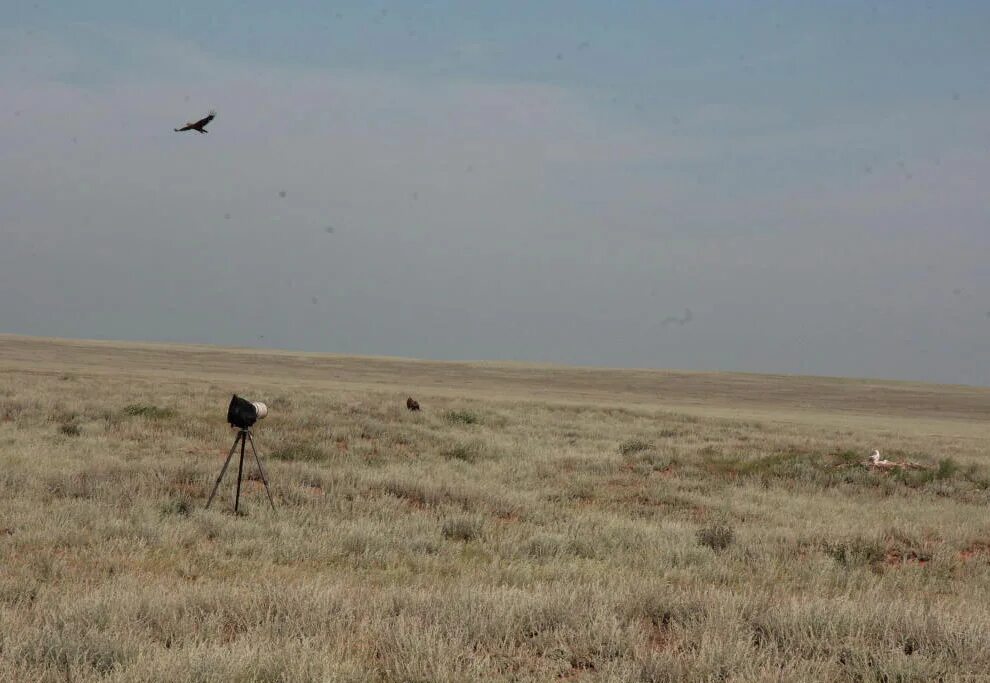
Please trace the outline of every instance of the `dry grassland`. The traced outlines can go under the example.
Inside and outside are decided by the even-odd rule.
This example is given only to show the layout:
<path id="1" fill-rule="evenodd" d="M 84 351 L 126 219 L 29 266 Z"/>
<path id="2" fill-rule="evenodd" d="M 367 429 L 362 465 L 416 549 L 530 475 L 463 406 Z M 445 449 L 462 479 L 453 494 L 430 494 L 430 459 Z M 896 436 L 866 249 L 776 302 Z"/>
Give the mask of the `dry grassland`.
<path id="1" fill-rule="evenodd" d="M 990 464 L 986 457 L 990 390 L 904 383 L 747 375 L 594 370 L 503 364 L 438 363 L 158 345 L 0 338 L 0 680 L 111 681 L 594 681 L 921 681 L 988 680 L 990 665 Z M 279 509 L 273 514 L 251 466 L 239 517 L 231 513 L 232 476 L 209 512 L 202 508 L 234 435 L 223 419 L 233 391 L 270 403 L 271 415 L 255 429 Z M 929 470 L 877 473 L 856 465 L 876 446 L 887 457 L 927 463 Z M 407 394 L 421 400 L 423 412 L 405 411 Z"/>

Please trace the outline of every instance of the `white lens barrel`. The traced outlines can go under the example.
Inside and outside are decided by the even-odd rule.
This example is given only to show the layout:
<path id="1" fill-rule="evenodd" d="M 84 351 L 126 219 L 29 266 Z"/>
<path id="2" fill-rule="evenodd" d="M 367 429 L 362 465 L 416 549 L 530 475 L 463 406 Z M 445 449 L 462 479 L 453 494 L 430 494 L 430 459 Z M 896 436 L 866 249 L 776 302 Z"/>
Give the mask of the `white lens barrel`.
<path id="1" fill-rule="evenodd" d="M 257 419 L 265 418 L 268 414 L 268 408 L 266 404 L 261 402 L 251 402 L 256 411 L 256 415 Z"/>

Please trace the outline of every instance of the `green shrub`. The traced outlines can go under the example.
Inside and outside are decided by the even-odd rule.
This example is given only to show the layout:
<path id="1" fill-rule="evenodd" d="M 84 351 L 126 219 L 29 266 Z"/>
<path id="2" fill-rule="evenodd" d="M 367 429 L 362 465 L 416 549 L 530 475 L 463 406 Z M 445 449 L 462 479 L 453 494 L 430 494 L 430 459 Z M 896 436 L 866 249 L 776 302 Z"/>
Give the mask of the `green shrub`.
<path id="1" fill-rule="evenodd" d="M 958 464 L 951 458 L 940 459 L 934 475 L 935 480 L 940 480 L 952 477 L 959 469 Z"/>

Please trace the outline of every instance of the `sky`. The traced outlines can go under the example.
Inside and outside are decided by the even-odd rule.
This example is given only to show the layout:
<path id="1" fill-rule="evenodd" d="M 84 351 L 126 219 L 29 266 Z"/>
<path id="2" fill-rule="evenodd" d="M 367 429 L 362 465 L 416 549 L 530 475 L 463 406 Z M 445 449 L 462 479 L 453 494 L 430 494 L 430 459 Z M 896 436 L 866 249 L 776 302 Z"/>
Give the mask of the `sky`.
<path id="1" fill-rule="evenodd" d="M 0 33 L 0 332 L 65 337 L 166 341 L 459 360 L 511 360 L 602 366 L 815 374 L 990 385 L 990 4 L 983 2 L 594 2 L 587 0 L 368 2 L 170 2 L 5 0 Z M 206 135 L 172 130 L 211 111 L 218 112 Z"/>

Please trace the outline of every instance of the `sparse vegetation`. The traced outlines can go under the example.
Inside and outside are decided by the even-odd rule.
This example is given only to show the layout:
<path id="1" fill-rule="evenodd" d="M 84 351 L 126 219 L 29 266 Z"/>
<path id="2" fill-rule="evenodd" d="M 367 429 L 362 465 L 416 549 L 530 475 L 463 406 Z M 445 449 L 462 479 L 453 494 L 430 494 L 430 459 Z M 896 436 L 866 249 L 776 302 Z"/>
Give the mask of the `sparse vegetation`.
<path id="1" fill-rule="evenodd" d="M 185 516 L 189 515 L 193 506 L 192 502 L 187 496 L 181 495 L 172 498 L 164 502 L 162 506 L 162 510 L 165 514 Z"/>
<path id="2" fill-rule="evenodd" d="M 124 414 L 128 416 L 139 416 L 154 420 L 174 417 L 175 411 L 170 408 L 164 408 L 153 405 L 136 403 L 125 406 L 123 410 Z"/>
<path id="3" fill-rule="evenodd" d="M 834 560 L 840 565 L 847 568 L 858 566 L 871 566 L 882 561 L 884 557 L 884 546 L 879 540 L 857 536 L 849 539 L 825 542 L 822 547 L 823 552 Z"/>
<path id="4" fill-rule="evenodd" d="M 990 667 L 990 535 L 990 470 L 983 451 L 990 432 L 982 417 L 990 391 L 908 385 L 915 399 L 880 410 L 858 384 L 792 378 L 768 394 L 802 390 L 803 412 L 743 400 L 708 375 L 702 390 L 722 398 L 703 405 L 654 404 L 650 375 L 556 370 L 534 401 L 525 382 L 531 374 L 484 366 L 471 390 L 455 396 L 449 375 L 414 375 L 423 364 L 398 367 L 392 387 L 377 360 L 333 361 L 347 381 L 331 382 L 293 356 L 171 354 L 168 373 L 158 371 L 162 350 L 142 357 L 141 346 L 123 346 L 98 374 L 83 345 L 64 351 L 64 367 L 10 363 L 0 373 L 0 561 L 0 680 L 109 681 L 287 680 L 296 681 L 622 680 L 643 681 L 740 680 L 978 681 Z M 233 438 L 223 416 L 233 390 L 279 407 L 254 430 L 279 509 L 271 513 L 252 457 L 246 458 L 241 518 L 231 515 L 233 479 L 229 473 L 211 510 L 202 508 Z M 921 463 L 926 469 L 877 473 L 860 464 L 876 445 L 893 458 Z M 410 414 L 404 403 L 409 392 L 423 399 L 424 411 Z M 430 392 L 442 376 L 448 393 Z"/>
<path id="5" fill-rule="evenodd" d="M 477 440 L 473 440 L 468 442 L 460 442 L 444 448 L 440 452 L 444 457 L 459 460 L 470 463 L 474 463 L 489 456 L 490 451 L 484 442 Z"/>
<path id="6" fill-rule="evenodd" d="M 637 439 L 631 439 L 622 442 L 619 446 L 619 454 L 626 456 L 648 450 L 653 448 L 653 444 L 649 442 Z"/>
<path id="7" fill-rule="evenodd" d="M 445 416 L 448 422 L 455 424 L 472 425 L 480 423 L 480 417 L 474 412 L 467 410 L 451 410 L 446 412 Z"/>
<path id="8" fill-rule="evenodd" d="M 278 460 L 319 462 L 328 460 L 329 456 L 326 450 L 313 443 L 298 441 L 278 445 L 268 453 L 268 457 Z M 248 449 L 250 453 L 250 446 Z"/>
<path id="9" fill-rule="evenodd" d="M 65 422 L 60 425 L 59 430 L 61 434 L 72 437 L 79 436 L 82 432 L 81 427 L 75 422 Z"/>
<path id="10" fill-rule="evenodd" d="M 458 516 L 444 521 L 442 527 L 442 532 L 444 537 L 452 540 L 461 541 L 469 541 L 481 539 L 484 525 L 482 520 L 476 517 L 462 516 Z"/>
<path id="11" fill-rule="evenodd" d="M 698 530 L 696 535 L 698 543 L 715 551 L 721 551 L 729 547 L 733 542 L 735 535 L 731 526 L 725 521 L 718 521 L 709 524 Z"/>
<path id="12" fill-rule="evenodd" d="M 937 480 L 951 479 L 958 471 L 959 467 L 952 458 L 946 458 L 939 460 L 936 471 L 934 473 L 934 478 Z"/>

